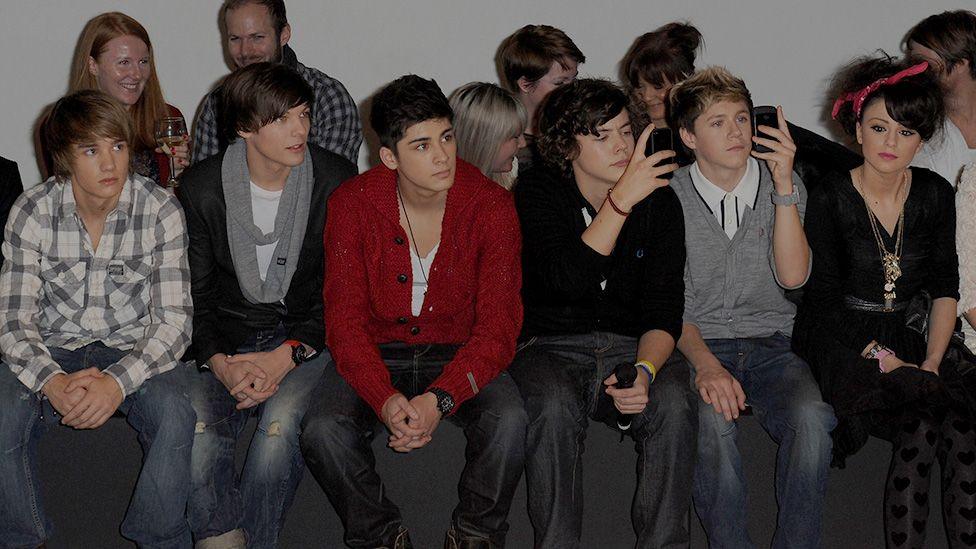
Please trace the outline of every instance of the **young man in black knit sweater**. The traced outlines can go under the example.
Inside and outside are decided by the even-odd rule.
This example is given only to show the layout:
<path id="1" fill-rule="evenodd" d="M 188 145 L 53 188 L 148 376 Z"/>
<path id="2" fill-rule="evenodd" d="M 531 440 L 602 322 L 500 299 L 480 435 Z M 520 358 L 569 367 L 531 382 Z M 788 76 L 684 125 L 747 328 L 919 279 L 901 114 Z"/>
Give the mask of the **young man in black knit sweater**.
<path id="1" fill-rule="evenodd" d="M 626 94 L 609 82 L 583 79 L 553 91 L 542 106 L 539 121 L 539 148 L 544 161 L 521 174 L 514 189 L 523 235 L 523 295 L 525 310 L 522 345 L 509 371 L 521 389 L 529 417 L 526 459 L 530 517 L 535 528 L 535 547 L 580 548 L 582 504 L 580 465 L 586 424 L 603 392 L 611 398 L 617 413 L 631 415 L 629 433 L 635 438 L 639 455 L 637 489 L 632 514 L 638 548 L 690 543 L 686 514 L 689 507 L 697 425 L 697 406 L 689 385 L 687 368 L 668 367 L 667 362 L 680 335 L 684 295 L 683 272 L 685 261 L 682 209 L 665 176 L 676 168 L 671 150 L 644 157 L 650 127 L 635 142 Z M 637 376 L 632 388 L 615 388 L 614 367 L 623 363 L 636 366 Z"/>

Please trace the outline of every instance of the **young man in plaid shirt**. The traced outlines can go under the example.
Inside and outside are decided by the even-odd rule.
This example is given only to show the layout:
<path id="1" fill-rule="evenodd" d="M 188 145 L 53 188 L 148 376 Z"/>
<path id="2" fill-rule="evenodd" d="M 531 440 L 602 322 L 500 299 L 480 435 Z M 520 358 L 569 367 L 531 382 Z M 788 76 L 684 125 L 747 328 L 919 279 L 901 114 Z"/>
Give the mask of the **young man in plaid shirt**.
<path id="1" fill-rule="evenodd" d="M 134 137 L 130 118 L 122 105 L 100 91 L 80 91 L 56 102 L 47 126 L 47 149 L 53 153 L 55 177 L 22 193 L 13 206 L 5 230 L 4 261 L 0 277 L 0 477 L 0 543 L 20 547 L 38 547 L 50 536 L 51 526 L 41 506 L 36 467 L 36 446 L 44 427 L 55 422 L 78 429 L 97 429 L 118 410 L 138 432 L 145 460 L 121 532 L 141 546 L 182 547 L 190 545 L 190 533 L 184 516 L 188 495 L 194 420 L 178 361 L 190 341 L 192 312 L 185 220 L 177 200 L 164 189 L 130 171 L 129 152 Z"/>

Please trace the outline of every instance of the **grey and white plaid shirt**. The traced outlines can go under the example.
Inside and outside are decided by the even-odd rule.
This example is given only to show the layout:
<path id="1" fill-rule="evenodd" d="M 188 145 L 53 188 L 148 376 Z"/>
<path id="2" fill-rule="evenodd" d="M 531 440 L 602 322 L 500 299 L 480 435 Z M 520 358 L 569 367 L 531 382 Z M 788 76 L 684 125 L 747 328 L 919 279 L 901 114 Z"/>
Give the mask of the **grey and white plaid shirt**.
<path id="1" fill-rule="evenodd" d="M 308 141 L 342 156 L 357 164 L 360 145 L 363 139 L 360 118 L 354 101 L 341 82 L 316 69 L 307 67 L 298 62 L 294 52 L 287 44 L 283 50 L 283 63 L 296 70 L 313 89 L 315 102 L 311 107 L 312 121 Z M 227 141 L 219 129 L 218 115 L 219 87 L 207 95 L 198 118 L 194 135 L 192 161 L 198 162 L 216 154 L 226 147 Z"/>
<path id="2" fill-rule="evenodd" d="M 174 196 L 148 179 L 135 175 L 126 182 L 116 208 L 108 214 L 97 250 L 93 250 L 90 238 L 80 218 L 70 183 L 57 183 L 53 178 L 26 191 L 14 203 L 6 226 L 2 252 L 5 259 L 0 275 L 0 355 L 21 382 L 33 391 L 39 391 L 55 375 L 64 372 L 52 358 L 48 347 L 76 349 L 97 341 L 129 353 L 103 371 L 117 380 L 125 395 L 131 394 L 148 378 L 174 368 L 191 340 L 192 308 L 187 250 L 188 240 L 183 210 Z"/>

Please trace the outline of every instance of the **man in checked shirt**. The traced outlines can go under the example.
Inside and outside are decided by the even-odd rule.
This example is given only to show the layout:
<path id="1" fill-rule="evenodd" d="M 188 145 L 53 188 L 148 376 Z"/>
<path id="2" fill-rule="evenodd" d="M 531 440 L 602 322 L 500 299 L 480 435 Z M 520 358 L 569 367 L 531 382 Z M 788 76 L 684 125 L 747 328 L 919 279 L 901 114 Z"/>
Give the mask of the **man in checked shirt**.
<path id="1" fill-rule="evenodd" d="M 313 89 L 312 120 L 308 142 L 340 155 L 356 165 L 362 138 L 361 122 L 355 103 L 341 82 L 316 69 L 299 63 L 295 52 L 287 45 L 291 37 L 291 28 L 287 20 L 284 0 L 225 0 L 221 9 L 221 19 L 227 43 L 227 53 L 237 69 L 259 62 L 281 63 L 297 71 Z M 220 112 L 220 85 L 204 98 L 194 134 L 192 162 L 199 162 L 224 150 L 228 144 L 225 133 L 219 126 L 223 118 Z"/>
<path id="2" fill-rule="evenodd" d="M 192 312 L 186 228 L 182 210 L 172 194 L 130 170 L 130 149 L 134 136 L 130 118 L 123 106 L 102 92 L 90 90 L 72 94 L 55 103 L 45 134 L 54 159 L 54 177 L 25 191 L 14 203 L 5 229 L 4 260 L 0 278 L 0 469 L 0 546 L 39 547 L 50 537 L 51 525 L 41 506 L 36 459 L 37 442 L 44 428 L 58 421 L 76 429 L 97 429 L 118 410 L 139 433 L 145 460 L 120 532 L 141 547 L 190 547 L 191 539 L 184 513 L 189 492 L 190 456 L 195 418 L 186 392 L 183 367 L 177 362 L 190 342 Z"/>

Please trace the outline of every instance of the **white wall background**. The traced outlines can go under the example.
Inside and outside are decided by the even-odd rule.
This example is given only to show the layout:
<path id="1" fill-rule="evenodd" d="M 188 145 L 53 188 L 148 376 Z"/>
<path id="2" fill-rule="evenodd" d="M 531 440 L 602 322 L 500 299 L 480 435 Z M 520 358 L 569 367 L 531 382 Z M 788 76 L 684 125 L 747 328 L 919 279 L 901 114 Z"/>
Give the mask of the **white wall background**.
<path id="1" fill-rule="evenodd" d="M 497 81 L 493 59 L 498 43 L 515 29 L 527 23 L 546 23 L 565 29 L 588 58 L 580 75 L 616 77 L 618 63 L 635 37 L 674 19 L 690 20 L 704 33 L 706 48 L 697 65 L 723 64 L 745 79 L 757 103 L 782 103 L 789 119 L 824 133 L 821 117 L 825 83 L 835 69 L 854 56 L 880 48 L 897 53 L 901 37 L 918 19 L 947 9 L 976 8 L 972 0 L 810 0 L 444 0 L 286 0 L 293 33 L 292 44 L 301 61 L 343 81 L 358 104 L 392 78 L 409 72 L 435 78 L 447 94 L 458 85 L 474 80 Z M 42 109 L 66 91 L 70 59 L 84 22 L 101 12 L 119 10 L 139 20 L 149 31 L 156 53 L 156 64 L 166 99 L 191 117 L 204 93 L 229 70 L 224 61 L 217 22 L 220 0 L 0 0 L 0 154 L 17 161 L 26 186 L 36 183 L 40 177 L 34 155 L 32 129 Z M 365 167 L 367 152 L 364 145 L 361 164 Z"/>

